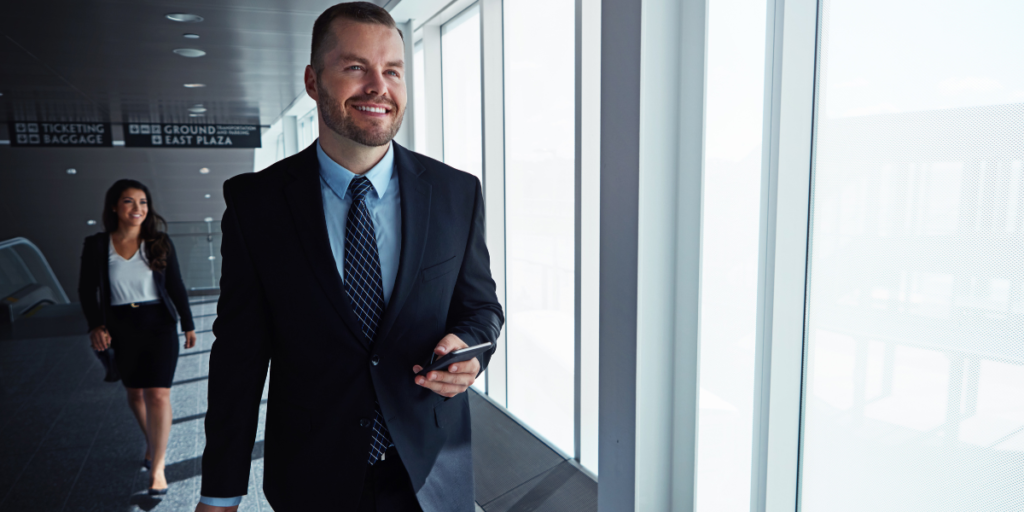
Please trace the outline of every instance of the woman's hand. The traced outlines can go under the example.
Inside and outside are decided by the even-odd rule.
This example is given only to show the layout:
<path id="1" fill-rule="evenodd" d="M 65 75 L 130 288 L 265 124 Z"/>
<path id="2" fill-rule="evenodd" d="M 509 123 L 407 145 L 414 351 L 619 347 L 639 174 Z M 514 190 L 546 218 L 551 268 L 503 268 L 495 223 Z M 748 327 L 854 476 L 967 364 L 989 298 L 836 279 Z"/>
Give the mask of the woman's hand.
<path id="1" fill-rule="evenodd" d="M 191 330 L 184 333 L 185 335 L 185 348 L 188 349 L 192 348 L 195 346 L 197 338 L 194 330 Z"/>
<path id="2" fill-rule="evenodd" d="M 90 331 L 90 339 L 93 350 L 100 351 L 109 348 L 111 340 L 110 334 L 104 326 L 99 326 Z"/>

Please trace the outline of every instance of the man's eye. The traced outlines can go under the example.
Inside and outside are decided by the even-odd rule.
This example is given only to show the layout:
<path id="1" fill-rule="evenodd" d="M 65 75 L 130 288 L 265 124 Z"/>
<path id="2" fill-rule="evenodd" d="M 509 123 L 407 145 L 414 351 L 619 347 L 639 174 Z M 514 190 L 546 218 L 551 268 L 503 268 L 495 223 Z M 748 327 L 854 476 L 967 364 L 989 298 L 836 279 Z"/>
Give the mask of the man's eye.
<path id="1" fill-rule="evenodd" d="M 348 69 L 353 70 L 358 70 L 362 68 L 363 67 L 356 65 L 352 65 L 354 66 L 349 66 Z"/>

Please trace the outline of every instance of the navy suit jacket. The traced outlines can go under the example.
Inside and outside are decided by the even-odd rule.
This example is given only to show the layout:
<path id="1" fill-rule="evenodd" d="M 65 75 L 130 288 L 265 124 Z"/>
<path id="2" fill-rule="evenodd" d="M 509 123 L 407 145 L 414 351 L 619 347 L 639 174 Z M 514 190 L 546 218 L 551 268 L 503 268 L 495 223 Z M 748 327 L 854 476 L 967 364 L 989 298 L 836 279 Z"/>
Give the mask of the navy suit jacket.
<path id="1" fill-rule="evenodd" d="M 412 366 L 426 362 L 439 340 L 451 332 L 470 345 L 496 341 L 504 319 L 491 276 L 484 234 L 484 211 L 480 184 L 477 178 L 395 144 L 395 172 L 399 173 L 402 240 L 398 273 L 390 302 L 372 340 L 366 338 L 348 300 L 330 248 L 321 195 L 319 168 L 314 145 L 258 173 L 237 176 L 225 182 L 221 290 L 210 362 L 208 405 L 201 495 L 209 497 L 231 497 L 246 494 L 263 387 L 269 364 L 270 376 L 264 447 L 264 491 L 274 510 L 350 510 L 358 504 L 365 476 L 370 442 L 376 399 L 425 512 L 474 511 L 469 405 L 466 393 L 447 399 L 415 384 Z M 479 359 L 485 368 L 493 349 Z"/>

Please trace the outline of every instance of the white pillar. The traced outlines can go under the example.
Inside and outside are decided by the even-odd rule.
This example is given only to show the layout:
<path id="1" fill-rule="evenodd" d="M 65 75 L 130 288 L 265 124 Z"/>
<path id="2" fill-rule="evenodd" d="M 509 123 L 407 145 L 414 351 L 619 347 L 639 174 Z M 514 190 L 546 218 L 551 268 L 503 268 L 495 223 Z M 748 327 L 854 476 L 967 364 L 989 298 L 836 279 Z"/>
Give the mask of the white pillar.
<path id="1" fill-rule="evenodd" d="M 413 64 L 413 23 L 411 19 L 403 23 L 397 23 L 397 28 L 402 31 L 404 46 L 404 75 L 407 93 L 407 102 L 402 125 L 394 138 L 395 142 L 406 148 L 412 149 L 415 139 L 415 111 L 414 107 L 416 99 L 413 95 L 415 75 L 416 71 Z"/>
<path id="2" fill-rule="evenodd" d="M 605 0 L 602 5 L 600 291 L 600 444 L 599 511 L 690 511 L 694 509 L 697 435 L 701 213 L 707 10 L 707 0 Z"/>
<path id="3" fill-rule="evenodd" d="M 576 202 L 575 298 L 576 366 L 575 384 L 576 396 L 576 437 L 575 456 L 582 466 L 598 475 L 599 348 L 600 246 L 600 129 L 601 29 L 601 0 L 576 0 L 576 121 Z"/>
<path id="4" fill-rule="evenodd" d="M 284 156 L 287 157 L 296 154 L 298 151 L 298 141 L 297 120 L 296 116 L 282 116 L 282 131 L 284 139 Z"/>
<path id="5" fill-rule="evenodd" d="M 481 60 L 483 167 L 483 182 L 486 210 L 486 232 L 492 275 L 496 284 L 499 301 L 505 309 L 506 297 L 504 151 L 504 115 L 503 22 L 503 0 L 481 0 L 480 6 L 481 36 Z M 507 347 L 504 328 L 498 337 L 498 349 L 492 357 L 487 370 L 487 393 L 493 400 L 507 407 L 507 374 L 506 365 Z"/>
<path id="6" fill-rule="evenodd" d="M 443 161 L 443 128 L 441 60 L 441 34 L 440 25 L 427 24 L 422 27 L 423 34 L 424 68 L 426 111 L 426 143 L 427 147 L 424 153 L 432 158 Z"/>

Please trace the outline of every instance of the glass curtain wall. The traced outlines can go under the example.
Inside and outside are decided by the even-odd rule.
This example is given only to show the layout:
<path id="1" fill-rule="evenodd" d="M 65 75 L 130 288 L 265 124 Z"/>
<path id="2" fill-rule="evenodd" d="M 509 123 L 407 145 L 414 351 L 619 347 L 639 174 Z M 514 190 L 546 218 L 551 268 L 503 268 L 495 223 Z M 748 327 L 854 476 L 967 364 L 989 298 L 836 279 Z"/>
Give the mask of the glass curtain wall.
<path id="1" fill-rule="evenodd" d="M 697 510 L 704 512 L 749 512 L 750 485 L 755 339 L 758 277 L 762 127 L 764 95 L 766 0 L 709 0 L 703 221 L 702 234 L 699 433 L 698 443 Z"/>
<path id="2" fill-rule="evenodd" d="M 482 178 L 482 134 L 480 20 L 478 3 L 473 5 L 441 26 L 443 143 L 444 153 L 444 162 L 458 169 Z"/>
<path id="3" fill-rule="evenodd" d="M 424 58 L 423 40 L 420 40 L 414 44 L 413 63 L 414 72 L 413 76 L 412 93 L 414 97 L 414 150 L 425 155 L 427 151 L 427 143 L 426 94 L 425 90 L 426 74 Z"/>
<path id="4" fill-rule="evenodd" d="M 507 268 L 507 389 L 509 410 L 567 454 L 574 454 L 574 317 L 575 103 L 575 42 L 574 35 L 575 1 L 571 0 L 518 0 L 504 2 L 503 10 L 505 123 L 505 173 Z"/>
<path id="5" fill-rule="evenodd" d="M 827 0 L 821 15 L 816 144 L 815 148 L 801 478 L 801 511 L 1024 511 L 1024 265 L 1024 176 L 1024 71 L 1019 33 L 1024 19 L 1024 3 L 983 0 L 967 5 L 909 0 Z"/>

